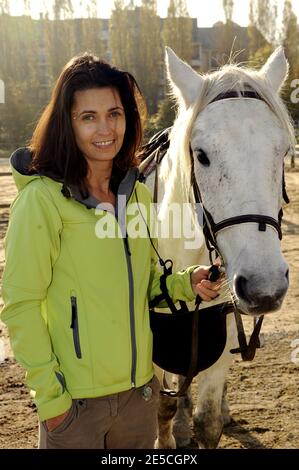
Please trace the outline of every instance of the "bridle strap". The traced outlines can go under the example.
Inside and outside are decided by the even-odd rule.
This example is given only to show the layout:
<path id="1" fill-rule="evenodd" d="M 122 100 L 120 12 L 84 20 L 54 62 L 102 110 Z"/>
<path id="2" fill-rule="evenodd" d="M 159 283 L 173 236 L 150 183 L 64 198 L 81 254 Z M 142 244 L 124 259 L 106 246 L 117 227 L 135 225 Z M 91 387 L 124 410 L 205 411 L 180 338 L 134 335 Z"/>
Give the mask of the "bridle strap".
<path id="1" fill-rule="evenodd" d="M 256 349 L 260 347 L 259 335 L 263 321 L 264 315 L 261 315 L 255 325 L 248 344 L 247 345 L 246 335 L 245 333 L 241 315 L 235 304 L 234 304 L 234 313 L 238 334 L 239 348 L 232 349 L 229 351 L 233 354 L 241 353 L 242 361 L 251 361 L 255 358 Z"/>
<path id="2" fill-rule="evenodd" d="M 245 223 L 257 223 L 259 226 L 259 231 L 266 231 L 266 225 L 270 225 L 275 228 L 278 233 L 280 241 L 282 238 L 282 233 L 281 228 L 278 222 L 273 218 L 269 216 L 265 216 L 256 214 L 245 214 L 247 215 L 242 215 L 225 219 L 222 221 L 213 225 L 212 229 L 214 235 L 215 235 L 222 230 L 228 227 Z"/>
<path id="3" fill-rule="evenodd" d="M 214 102 L 232 98 L 249 98 L 264 101 L 263 99 L 257 92 L 248 90 L 238 91 L 231 91 L 222 93 L 218 95 L 211 101 L 208 103 L 210 104 Z"/>

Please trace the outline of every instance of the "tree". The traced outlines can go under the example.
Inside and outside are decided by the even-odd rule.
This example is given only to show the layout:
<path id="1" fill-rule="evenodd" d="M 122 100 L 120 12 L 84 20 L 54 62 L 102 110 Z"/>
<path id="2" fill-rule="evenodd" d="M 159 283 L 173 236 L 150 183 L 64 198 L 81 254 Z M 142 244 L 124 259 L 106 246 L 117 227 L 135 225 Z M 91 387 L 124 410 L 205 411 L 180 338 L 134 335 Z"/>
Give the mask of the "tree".
<path id="1" fill-rule="evenodd" d="M 28 16 L 30 16 L 31 12 L 31 0 L 23 0 L 24 10 L 24 14 Z"/>
<path id="2" fill-rule="evenodd" d="M 115 65 L 131 72 L 136 78 L 145 96 L 150 113 L 155 112 L 160 95 L 159 88 L 161 89 L 161 80 L 162 56 L 160 40 L 160 19 L 157 15 L 155 0 L 142 0 L 140 7 L 136 7 L 133 0 L 126 7 L 123 0 L 115 0 L 110 23 L 110 46 L 112 53 L 112 61 Z"/>
<path id="3" fill-rule="evenodd" d="M 294 119 L 299 121 L 299 114 L 298 103 L 294 102 L 290 98 L 293 92 L 291 85 L 293 81 L 299 78 L 299 27 L 297 23 L 297 18 L 292 8 L 292 4 L 290 0 L 285 0 L 283 15 L 282 42 L 286 56 L 290 65 L 289 75 L 284 91 L 283 95 L 288 104 L 289 109 Z M 297 81 L 297 89 L 299 84 Z"/>
<path id="4" fill-rule="evenodd" d="M 234 1 L 232 0 L 223 0 L 223 6 L 226 20 L 226 24 L 229 20 L 231 22 L 232 20 L 234 4 Z"/>
<path id="5" fill-rule="evenodd" d="M 136 34 L 138 47 L 137 52 L 136 76 L 142 87 L 142 89 L 146 98 L 147 105 L 150 113 L 156 112 L 161 86 L 162 54 L 160 39 L 160 19 L 157 15 L 157 9 L 156 0 L 142 0 L 140 10 L 139 27 Z"/>
<path id="6" fill-rule="evenodd" d="M 218 61 L 222 66 L 236 57 L 240 61 L 244 61 L 248 59 L 247 46 L 244 51 L 244 43 L 246 43 L 247 39 L 246 35 L 244 35 L 244 29 L 232 21 L 234 5 L 234 0 L 223 0 L 222 3 L 225 16 L 225 23 L 219 22 L 215 25 L 216 36 L 215 45 L 216 43 L 217 57 Z"/>
<path id="7" fill-rule="evenodd" d="M 259 51 L 265 48 L 267 49 L 266 55 L 268 55 L 268 50 L 270 45 L 263 35 L 259 30 L 256 23 L 259 23 L 256 16 L 255 7 L 255 0 L 250 0 L 249 9 L 249 24 L 248 28 L 249 44 L 249 57 L 252 61 L 258 50 Z M 261 59 L 263 62 L 263 57 Z"/>
<path id="8" fill-rule="evenodd" d="M 38 54 L 35 26 L 33 20 L 28 16 L 24 17 L 15 17 L 5 14 L 0 14 L 0 32 L 1 36 L 0 45 L 0 76 L 3 80 L 5 84 L 5 102 L 0 108 L 0 125 L 1 133 L 0 138 L 1 146 L 9 150 L 25 143 L 32 129 L 33 124 L 39 108 L 39 103 L 35 93 L 38 88 L 38 75 L 36 63 L 36 58 Z"/>
<path id="9" fill-rule="evenodd" d="M 175 118 L 175 102 L 169 98 L 165 98 L 159 102 L 158 107 L 157 113 L 151 116 L 146 127 L 145 136 L 147 140 L 155 134 L 161 130 L 166 128 L 172 126 Z"/>
<path id="10" fill-rule="evenodd" d="M 73 9 L 72 0 L 54 0 L 53 11 L 55 20 L 61 19 L 65 19 L 73 16 Z"/>
<path id="11" fill-rule="evenodd" d="M 81 25 L 82 41 L 81 45 L 76 36 L 74 42 L 76 46 L 75 54 L 82 52 L 82 44 L 84 44 L 84 49 L 100 57 L 105 57 L 106 53 L 104 49 L 102 37 L 102 20 L 97 18 L 98 0 L 91 0 L 88 4 L 87 12 L 88 14 L 88 18 L 80 21 Z M 76 22 L 78 21 L 76 18 Z"/>
<path id="12" fill-rule="evenodd" d="M 133 38 L 131 35 L 132 26 L 129 21 L 129 7 L 125 7 L 124 0 L 114 0 L 114 8 L 112 11 L 109 27 L 109 45 L 111 50 L 113 63 L 117 66 L 124 69 L 129 68 L 133 65 L 132 62 L 130 49 L 133 45 Z"/>
<path id="13" fill-rule="evenodd" d="M 256 27 L 263 36 L 268 43 L 273 44 L 277 43 L 277 29 L 276 25 L 277 17 L 277 0 L 251 0 L 250 5 L 250 9 L 251 21 Z"/>
<path id="14" fill-rule="evenodd" d="M 189 16 L 185 0 L 170 0 L 168 8 L 167 18 L 165 18 L 163 25 L 163 31 L 162 36 L 164 45 L 166 45 L 172 48 L 180 58 L 184 59 L 186 62 L 190 62 L 192 55 L 192 20 Z"/>
<path id="15" fill-rule="evenodd" d="M 10 1 L 8 0 L 0 0 L 0 13 L 1 15 L 6 14 L 8 15 L 10 13 L 10 9 L 9 7 Z"/>

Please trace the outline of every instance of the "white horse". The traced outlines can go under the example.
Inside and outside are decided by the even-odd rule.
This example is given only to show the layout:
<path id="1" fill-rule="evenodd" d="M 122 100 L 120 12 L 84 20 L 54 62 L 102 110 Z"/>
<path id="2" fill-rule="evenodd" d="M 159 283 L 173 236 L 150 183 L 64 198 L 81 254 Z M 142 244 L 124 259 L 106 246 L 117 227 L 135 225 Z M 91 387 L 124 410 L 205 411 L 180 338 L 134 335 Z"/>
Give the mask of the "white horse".
<path id="1" fill-rule="evenodd" d="M 288 267 L 281 253 L 278 225 L 271 224 L 272 219 L 277 221 L 282 202 L 283 162 L 286 153 L 294 144 L 293 130 L 287 111 L 279 96 L 279 91 L 287 76 L 288 66 L 282 48 L 276 49 L 261 70 L 252 70 L 233 65 L 226 65 L 222 69 L 206 75 L 199 75 L 189 66 L 180 60 L 170 48 L 166 49 L 166 60 L 168 77 L 178 104 L 178 112 L 170 136 L 170 147 L 160 165 L 158 175 L 158 194 L 160 205 L 158 218 L 163 228 L 168 223 L 169 209 L 176 203 L 181 204 L 194 202 L 191 185 L 191 159 L 194 159 L 194 173 L 201 195 L 204 210 L 209 213 L 216 224 L 240 216 L 244 217 L 219 227 L 215 238 L 225 266 L 228 286 L 217 304 L 230 292 L 242 313 L 256 316 L 278 310 L 288 289 Z M 217 446 L 225 423 L 229 421 L 228 408 L 224 396 L 225 380 L 234 356 L 229 351 L 236 346 L 236 329 L 233 314 L 228 314 L 227 319 L 227 344 L 221 357 L 214 365 L 197 376 L 198 398 L 193 416 L 194 430 L 199 447 L 212 448 Z M 190 407 L 188 397 L 178 399 L 178 410 L 175 399 L 162 397 L 159 413 L 159 436 L 157 442 L 158 448 L 171 448 L 188 445 L 191 435 L 189 427 Z M 162 257 L 173 259 L 175 271 L 193 264 L 210 264 L 201 228 L 192 204 L 185 205 L 185 210 L 190 210 L 197 245 L 186 247 L 186 237 L 159 238 L 159 246 Z M 154 175 L 150 174 L 147 183 L 152 188 Z M 247 220 L 251 214 L 262 217 Z M 177 410 L 173 428 L 172 418 Z"/>

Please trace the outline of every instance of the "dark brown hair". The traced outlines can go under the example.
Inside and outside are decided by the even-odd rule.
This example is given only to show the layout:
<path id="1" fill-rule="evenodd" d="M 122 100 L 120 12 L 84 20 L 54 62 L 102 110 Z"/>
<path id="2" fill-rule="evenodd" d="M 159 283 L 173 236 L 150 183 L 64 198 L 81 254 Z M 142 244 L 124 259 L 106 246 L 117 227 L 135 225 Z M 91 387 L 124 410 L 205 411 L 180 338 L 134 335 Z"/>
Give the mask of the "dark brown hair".
<path id="1" fill-rule="evenodd" d="M 129 168 L 137 165 L 136 153 L 141 144 L 142 138 L 142 121 L 146 113 L 145 103 L 137 83 L 133 76 L 127 72 L 118 69 L 90 54 L 86 53 L 71 59 L 64 68 L 56 83 L 49 103 L 45 109 L 36 127 L 29 145 L 32 155 L 32 162 L 30 170 L 64 182 L 64 184 L 75 184 L 84 192 L 86 192 L 84 181 L 87 174 L 87 163 L 76 143 L 71 122 L 71 110 L 74 100 L 75 91 L 104 87 L 114 87 L 119 93 L 122 104 L 124 108 L 126 120 L 126 128 L 123 145 L 114 159 L 111 181 L 117 184 Z"/>

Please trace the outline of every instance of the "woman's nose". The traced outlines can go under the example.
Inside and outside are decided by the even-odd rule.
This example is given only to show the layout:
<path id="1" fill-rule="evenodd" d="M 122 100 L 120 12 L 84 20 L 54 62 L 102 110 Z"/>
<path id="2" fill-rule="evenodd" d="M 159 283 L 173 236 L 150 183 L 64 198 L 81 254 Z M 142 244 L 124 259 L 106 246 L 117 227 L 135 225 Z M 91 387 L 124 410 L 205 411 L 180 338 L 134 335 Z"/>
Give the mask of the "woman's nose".
<path id="1" fill-rule="evenodd" d="M 111 124 L 106 120 L 102 119 L 104 120 L 99 120 L 97 123 L 97 132 L 101 134 L 107 135 L 111 134 L 112 128 L 111 129 Z"/>

